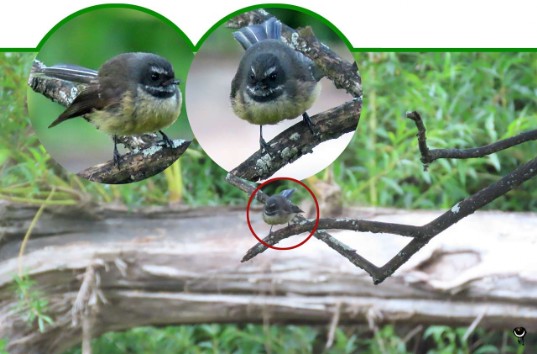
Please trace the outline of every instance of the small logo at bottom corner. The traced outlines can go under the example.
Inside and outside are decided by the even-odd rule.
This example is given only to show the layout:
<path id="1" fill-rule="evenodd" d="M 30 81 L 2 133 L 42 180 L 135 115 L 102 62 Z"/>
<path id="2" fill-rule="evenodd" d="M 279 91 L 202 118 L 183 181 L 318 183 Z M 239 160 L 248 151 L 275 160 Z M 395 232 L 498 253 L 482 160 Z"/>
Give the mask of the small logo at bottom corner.
<path id="1" fill-rule="evenodd" d="M 527 333 L 525 328 L 523 327 L 517 327 L 513 329 L 513 334 L 517 337 L 518 341 L 519 344 L 524 345 L 524 338 L 526 334 Z"/>

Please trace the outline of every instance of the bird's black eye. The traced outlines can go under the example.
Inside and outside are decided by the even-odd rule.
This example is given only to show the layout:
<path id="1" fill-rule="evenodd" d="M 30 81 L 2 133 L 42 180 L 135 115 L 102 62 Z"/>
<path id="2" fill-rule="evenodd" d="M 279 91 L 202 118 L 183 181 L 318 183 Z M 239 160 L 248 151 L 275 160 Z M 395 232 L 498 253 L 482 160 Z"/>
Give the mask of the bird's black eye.
<path id="1" fill-rule="evenodd" d="M 275 81 L 277 77 L 276 73 L 271 73 L 269 76 L 269 80 L 271 81 Z"/>
<path id="2" fill-rule="evenodd" d="M 252 80 L 256 79 L 255 78 L 255 77 L 254 73 L 250 72 L 249 74 L 249 78 Z"/>
<path id="3" fill-rule="evenodd" d="M 154 82 L 155 81 L 159 80 L 160 76 L 160 74 L 158 73 L 154 72 L 151 74 L 151 78 Z"/>

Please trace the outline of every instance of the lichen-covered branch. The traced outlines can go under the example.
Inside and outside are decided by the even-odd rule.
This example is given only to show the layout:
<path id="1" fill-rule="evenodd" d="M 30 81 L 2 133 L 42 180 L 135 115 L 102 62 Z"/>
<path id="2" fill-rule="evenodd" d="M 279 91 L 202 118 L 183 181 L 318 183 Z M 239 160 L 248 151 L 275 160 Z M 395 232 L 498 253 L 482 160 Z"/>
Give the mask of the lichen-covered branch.
<path id="1" fill-rule="evenodd" d="M 163 143 L 125 153 L 121 157 L 121 164 L 119 170 L 112 159 L 105 163 L 90 167 L 76 174 L 86 179 L 102 183 L 115 184 L 121 184 L 134 182 L 143 180 L 159 173 L 164 170 L 177 160 L 186 150 L 192 141 L 184 140 L 173 140 L 174 147 L 170 148 Z"/>
<path id="2" fill-rule="evenodd" d="M 267 179 L 284 166 L 296 160 L 306 154 L 311 153 L 313 148 L 322 142 L 337 138 L 344 134 L 355 131 L 357 124 L 358 124 L 362 105 L 361 99 L 357 99 L 345 103 L 337 107 L 311 117 L 319 134 L 315 137 L 302 121 L 285 130 L 269 142 L 271 148 L 270 152 L 263 150 L 259 150 L 230 172 L 238 177 L 253 181 L 257 181 Z"/>

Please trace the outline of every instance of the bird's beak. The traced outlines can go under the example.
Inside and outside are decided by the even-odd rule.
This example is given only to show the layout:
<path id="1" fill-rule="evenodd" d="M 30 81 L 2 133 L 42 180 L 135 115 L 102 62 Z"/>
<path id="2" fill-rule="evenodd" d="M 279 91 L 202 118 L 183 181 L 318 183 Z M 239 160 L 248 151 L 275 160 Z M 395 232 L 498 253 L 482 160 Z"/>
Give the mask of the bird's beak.
<path id="1" fill-rule="evenodd" d="M 173 78 L 171 79 L 170 79 L 162 83 L 163 86 L 175 85 L 179 85 L 180 84 L 180 80 Z"/>

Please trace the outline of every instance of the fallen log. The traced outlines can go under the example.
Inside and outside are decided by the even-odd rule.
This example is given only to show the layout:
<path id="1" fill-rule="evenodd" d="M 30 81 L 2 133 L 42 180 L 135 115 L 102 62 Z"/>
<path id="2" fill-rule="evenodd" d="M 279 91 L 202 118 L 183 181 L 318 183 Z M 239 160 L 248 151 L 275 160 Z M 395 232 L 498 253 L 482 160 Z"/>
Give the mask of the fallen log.
<path id="1" fill-rule="evenodd" d="M 490 328 L 511 329 L 517 326 L 537 328 L 537 280 L 536 243 L 537 213 L 478 212 L 463 220 L 434 239 L 382 285 L 373 285 L 370 277 L 316 239 L 312 239 L 298 249 L 287 251 L 271 250 L 249 262 L 241 263 L 244 252 L 256 242 L 247 228 L 243 208 L 149 208 L 139 211 L 88 205 L 77 208 L 47 208 L 39 220 L 22 258 L 17 258 L 20 242 L 38 208 L 0 202 L 0 338 L 7 338 L 9 353 L 59 353 L 83 341 L 109 331 L 122 330 L 138 326 L 204 323 L 283 323 L 328 324 L 336 317 L 339 324 L 363 323 L 378 324 L 389 322 L 416 324 L 478 325 Z M 14 279 L 20 268 L 37 283 L 36 287 L 48 301 L 47 313 L 55 322 L 40 333 L 35 323 L 25 323 L 14 292 Z M 410 240 L 390 235 L 341 232 L 333 235 L 376 262 L 383 263 Z M 371 220 L 398 222 L 421 225 L 438 216 L 441 212 L 368 209 L 345 209 L 345 215 Z M 254 227 L 262 222 L 260 218 L 254 218 Z"/>

